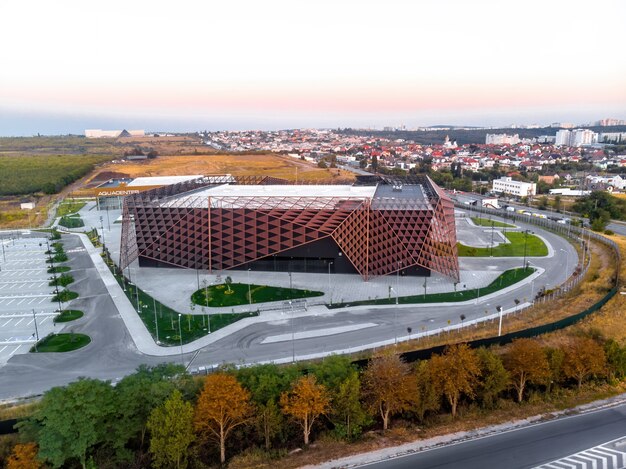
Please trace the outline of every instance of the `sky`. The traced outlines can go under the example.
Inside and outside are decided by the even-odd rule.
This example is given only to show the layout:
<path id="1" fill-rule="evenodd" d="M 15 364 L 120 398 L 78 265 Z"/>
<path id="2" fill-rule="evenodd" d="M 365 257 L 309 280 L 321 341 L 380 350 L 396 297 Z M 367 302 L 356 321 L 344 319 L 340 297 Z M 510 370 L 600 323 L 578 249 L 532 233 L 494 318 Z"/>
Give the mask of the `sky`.
<path id="1" fill-rule="evenodd" d="M 318 0 L 314 1 L 252 0 L 204 1 L 0 0 L 0 135 L 20 135 L 81 133 L 87 128 L 119 128 L 173 131 L 267 129 L 306 127 L 375 127 L 405 125 L 409 127 L 443 124 L 496 126 L 500 125 L 563 122 L 584 123 L 610 116 L 626 120 L 626 69 L 623 21 L 626 15 L 625 0 L 531 0 L 511 2 L 504 0 Z"/>

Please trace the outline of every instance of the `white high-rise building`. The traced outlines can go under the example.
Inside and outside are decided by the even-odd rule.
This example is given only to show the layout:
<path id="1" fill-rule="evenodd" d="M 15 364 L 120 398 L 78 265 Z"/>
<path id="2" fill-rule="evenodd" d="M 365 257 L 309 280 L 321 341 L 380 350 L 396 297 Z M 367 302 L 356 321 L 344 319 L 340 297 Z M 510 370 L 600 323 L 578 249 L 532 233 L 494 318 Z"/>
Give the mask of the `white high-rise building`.
<path id="1" fill-rule="evenodd" d="M 559 130 L 556 134 L 555 145 L 562 146 L 576 146 L 589 145 L 598 142 L 598 134 L 588 129 L 577 129 L 573 130 Z"/>

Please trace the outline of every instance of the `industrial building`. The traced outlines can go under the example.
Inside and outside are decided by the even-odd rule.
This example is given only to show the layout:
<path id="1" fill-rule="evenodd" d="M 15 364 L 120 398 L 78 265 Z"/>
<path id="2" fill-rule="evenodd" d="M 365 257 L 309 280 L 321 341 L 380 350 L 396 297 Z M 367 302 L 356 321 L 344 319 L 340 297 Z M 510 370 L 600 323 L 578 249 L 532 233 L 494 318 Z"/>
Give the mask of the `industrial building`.
<path id="1" fill-rule="evenodd" d="M 354 185 L 293 185 L 279 179 L 266 177 L 209 176 L 130 195 L 124 198 L 120 267 L 124 268 L 138 258 L 140 266 L 164 266 L 207 270 L 212 272 L 230 269 L 264 271 L 357 273 L 364 279 L 395 273 L 402 275 L 429 275 L 432 270 L 457 280 L 459 276 L 453 203 L 429 177 L 423 177 L 400 180 L 373 176 L 360 176 Z"/>

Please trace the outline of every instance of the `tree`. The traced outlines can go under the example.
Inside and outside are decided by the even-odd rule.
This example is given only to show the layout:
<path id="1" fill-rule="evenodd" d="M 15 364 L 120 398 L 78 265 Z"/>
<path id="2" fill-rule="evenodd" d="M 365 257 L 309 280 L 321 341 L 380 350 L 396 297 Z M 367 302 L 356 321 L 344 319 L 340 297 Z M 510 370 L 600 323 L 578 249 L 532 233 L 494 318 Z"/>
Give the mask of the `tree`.
<path id="1" fill-rule="evenodd" d="M 330 398 L 325 386 L 317 384 L 315 376 L 311 375 L 307 375 L 300 378 L 294 383 L 291 390 L 282 394 L 280 400 L 280 404 L 285 414 L 292 416 L 303 429 L 304 444 L 308 446 L 311 430 L 314 422 L 319 416 L 327 413 L 330 409 Z"/>
<path id="2" fill-rule="evenodd" d="M 441 406 L 441 400 L 432 384 L 431 370 L 428 361 L 420 361 L 416 366 L 416 375 L 417 399 L 415 399 L 411 410 L 415 411 L 420 422 L 423 422 L 426 412 L 431 411 L 438 411 Z"/>
<path id="3" fill-rule="evenodd" d="M 184 401 L 179 390 L 175 390 L 170 397 L 161 405 L 153 409 L 148 419 L 147 426 L 151 434 L 150 451 L 154 457 L 153 463 L 155 467 L 169 467 L 173 465 L 177 468 L 184 468 L 188 465 L 186 457 L 188 448 L 195 439 L 193 431 L 193 406 L 188 402 Z"/>
<path id="4" fill-rule="evenodd" d="M 503 361 L 505 367 L 510 374 L 512 387 L 516 390 L 518 403 L 522 401 L 525 389 L 528 383 L 541 383 L 550 377 L 550 371 L 549 366 L 545 352 L 536 340 L 525 338 L 514 340 L 505 353 Z"/>
<path id="5" fill-rule="evenodd" d="M 64 387 L 53 388 L 44 395 L 38 409 L 33 416 L 33 422 L 37 428 L 37 440 L 39 447 L 39 458 L 49 461 L 53 467 L 61 467 L 69 459 L 76 458 L 84 469 L 89 455 L 96 445 L 109 443 L 113 437 L 114 424 L 117 417 L 117 408 L 114 392 L 109 383 L 93 379 L 81 379 Z"/>
<path id="6" fill-rule="evenodd" d="M 361 402 L 361 383 L 357 372 L 353 370 L 344 381 L 340 383 L 337 390 L 334 394 L 332 402 L 332 409 L 331 419 L 335 426 L 337 432 L 344 435 L 349 440 L 359 436 L 363 427 L 369 423 L 371 419 L 365 411 Z"/>
<path id="7" fill-rule="evenodd" d="M 205 380 L 204 386 L 201 392 L 196 406 L 195 427 L 203 436 L 213 439 L 219 443 L 221 464 L 225 462 L 225 446 L 227 438 L 235 428 L 248 422 L 253 409 L 250 403 L 250 392 L 242 387 L 235 377 L 229 374 L 220 372 L 208 376 Z"/>
<path id="8" fill-rule="evenodd" d="M 620 379 L 626 376 L 626 348 L 622 348 L 614 339 L 608 339 L 604 345 L 604 349 L 607 362 L 607 367 L 610 379 L 616 378 Z"/>
<path id="9" fill-rule="evenodd" d="M 595 375 L 601 375 L 605 373 L 606 365 L 606 356 L 603 348 L 595 341 L 588 337 L 576 337 L 567 345 L 564 350 L 563 371 L 566 377 L 576 379 L 579 389 L 583 381 L 589 377 Z"/>
<path id="10" fill-rule="evenodd" d="M 431 371 L 432 384 L 439 394 L 445 398 L 451 406 L 452 416 L 456 416 L 457 409 L 460 398 L 463 394 L 469 397 L 474 397 L 476 388 L 479 382 L 480 372 L 479 361 L 475 352 L 466 344 L 457 344 L 446 347 L 442 355 L 433 355 L 428 363 Z"/>
<path id="11" fill-rule="evenodd" d="M 227 276 L 224 280 L 224 282 L 227 287 L 227 291 L 229 294 L 232 293 L 231 287 L 230 286 L 232 283 L 232 278 L 229 276 Z"/>
<path id="12" fill-rule="evenodd" d="M 390 418 L 397 413 L 407 410 L 415 403 L 416 397 L 410 366 L 401 359 L 399 355 L 386 352 L 383 356 L 372 358 L 363 374 L 363 382 L 366 399 L 372 412 L 380 414 L 383 424 L 383 432 L 388 429 Z"/>
<path id="13" fill-rule="evenodd" d="M 153 409 L 164 403 L 176 388 L 181 387 L 181 381 L 190 379 L 185 370 L 181 365 L 167 364 L 162 364 L 154 367 L 141 365 L 135 373 L 124 378 L 116 385 L 115 390 L 117 397 L 118 409 L 120 414 L 117 421 L 115 434 L 120 443 L 118 447 L 123 447 L 129 439 L 139 436 L 140 447 L 143 447 L 147 426 L 146 426 L 148 418 Z"/>
<path id="14" fill-rule="evenodd" d="M 494 408 L 499 397 L 508 386 L 510 378 L 508 373 L 504 366 L 500 357 L 496 355 L 490 350 L 480 346 L 476 351 L 477 356 L 481 373 L 481 380 L 476 390 L 477 399 L 485 408 Z"/>
<path id="15" fill-rule="evenodd" d="M 29 443 L 15 445 L 10 456 L 8 458 L 6 462 L 6 469 L 38 469 L 42 467 L 41 463 L 37 458 L 37 445 L 31 442 Z"/>
<path id="16" fill-rule="evenodd" d="M 267 448 L 271 445 L 271 440 L 281 433 L 283 429 L 283 422 L 282 413 L 278 412 L 278 402 L 282 393 L 290 389 L 292 383 L 302 375 L 296 366 L 279 367 L 273 364 L 266 364 L 242 368 L 236 371 L 237 380 L 251 392 L 252 399 L 257 408 L 255 415 L 255 426 Z"/>
<path id="17" fill-rule="evenodd" d="M 373 172 L 377 172 L 378 170 L 379 165 L 378 164 L 378 159 L 376 155 L 373 155 L 371 159 L 371 163 L 370 165 Z"/>
<path id="18" fill-rule="evenodd" d="M 275 400 L 271 399 L 264 404 L 257 404 L 256 409 L 256 415 L 255 422 L 256 430 L 263 439 L 265 448 L 268 451 L 271 447 L 271 441 L 280 431 L 283 420 L 282 415 Z"/>

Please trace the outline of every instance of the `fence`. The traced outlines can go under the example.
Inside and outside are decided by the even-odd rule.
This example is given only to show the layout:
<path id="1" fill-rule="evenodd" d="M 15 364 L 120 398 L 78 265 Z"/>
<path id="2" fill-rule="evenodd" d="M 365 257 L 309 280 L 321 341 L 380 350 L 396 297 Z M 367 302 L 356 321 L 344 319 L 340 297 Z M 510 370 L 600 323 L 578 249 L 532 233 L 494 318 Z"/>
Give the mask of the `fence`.
<path id="1" fill-rule="evenodd" d="M 504 345 L 518 338 L 529 338 L 568 327 L 597 311 L 609 301 L 619 291 L 621 256 L 619 246 L 610 239 L 586 229 L 569 225 L 562 225 L 551 220 L 523 215 L 506 213 L 493 209 L 474 207 L 455 202 L 455 206 L 459 208 L 489 216 L 489 215 L 539 226 L 545 229 L 581 242 L 582 249 L 585 255 L 580 273 L 569 280 L 549 294 L 537 299 L 537 302 L 544 302 L 553 300 L 565 294 L 582 281 L 588 269 L 590 262 L 588 244 L 585 240 L 593 239 L 607 246 L 613 251 L 616 262 L 616 272 L 613 288 L 597 302 L 585 310 L 554 322 L 517 331 L 498 336 L 475 340 L 467 342 L 470 347 L 475 348 L 483 346 Z M 447 345 L 438 345 L 430 348 L 402 353 L 402 358 L 408 362 L 428 359 L 434 354 L 441 354 Z M 444 333 L 463 327 L 458 325 L 436 331 L 432 331 L 429 335 Z M 370 359 L 362 359 L 352 362 L 361 367 L 365 367 Z M 517 311 L 523 311 L 523 307 Z"/>

